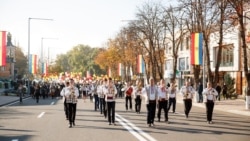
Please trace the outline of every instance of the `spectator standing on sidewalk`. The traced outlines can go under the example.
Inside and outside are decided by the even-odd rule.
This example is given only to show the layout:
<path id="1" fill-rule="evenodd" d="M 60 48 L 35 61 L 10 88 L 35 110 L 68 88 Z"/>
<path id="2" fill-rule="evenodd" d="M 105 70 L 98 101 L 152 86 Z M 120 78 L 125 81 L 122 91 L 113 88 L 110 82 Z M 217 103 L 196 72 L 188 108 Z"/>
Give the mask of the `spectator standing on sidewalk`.
<path id="1" fill-rule="evenodd" d="M 204 89 L 203 93 L 204 97 L 204 101 L 206 106 L 206 110 L 207 120 L 208 124 L 212 124 L 212 116 L 214 107 L 214 103 L 216 99 L 216 97 L 218 94 L 216 90 L 217 89 L 212 88 L 212 86 L 210 82 L 207 83 L 207 87 L 208 88 Z"/>
<path id="2" fill-rule="evenodd" d="M 223 86 L 222 92 L 224 100 L 227 99 L 228 99 L 227 92 L 227 85 L 225 83 Z"/>
<path id="3" fill-rule="evenodd" d="M 20 82 L 18 88 L 19 97 L 20 99 L 20 103 L 22 103 L 22 98 L 24 91 L 24 90 L 22 82 Z"/>
<path id="4" fill-rule="evenodd" d="M 215 88 L 218 94 L 216 97 L 217 100 L 220 101 L 220 97 L 221 89 L 222 89 L 220 85 L 219 84 L 218 82 L 216 87 L 217 88 Z"/>
<path id="5" fill-rule="evenodd" d="M 182 86 L 182 88 L 180 90 L 181 95 L 183 96 L 184 106 L 184 110 L 186 118 L 190 117 L 189 116 L 189 113 L 192 107 L 192 100 L 195 93 L 195 91 L 193 87 L 191 85 L 190 87 L 190 82 L 186 81 L 185 86 Z"/>
<path id="6" fill-rule="evenodd" d="M 203 98 L 202 94 L 203 90 L 203 85 L 200 81 L 198 87 L 198 88 L 197 92 L 198 91 L 199 98 L 198 102 L 201 103 L 203 102 Z"/>

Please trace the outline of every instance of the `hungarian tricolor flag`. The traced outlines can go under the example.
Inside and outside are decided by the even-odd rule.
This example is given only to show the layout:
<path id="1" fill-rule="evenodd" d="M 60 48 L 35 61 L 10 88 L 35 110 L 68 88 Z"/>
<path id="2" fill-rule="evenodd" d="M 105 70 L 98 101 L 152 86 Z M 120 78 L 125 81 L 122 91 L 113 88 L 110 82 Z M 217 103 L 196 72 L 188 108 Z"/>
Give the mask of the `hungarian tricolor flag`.
<path id="1" fill-rule="evenodd" d="M 0 31 L 0 66 L 5 66 L 6 64 L 6 31 Z"/>
<path id="2" fill-rule="evenodd" d="M 191 59 L 190 57 L 191 65 L 202 65 L 202 57 L 203 37 L 202 33 L 192 33 L 191 36 L 191 46 L 190 51 Z"/>
<path id="3" fill-rule="evenodd" d="M 29 71 L 30 73 L 35 74 L 37 73 L 37 55 L 31 54 L 30 55 L 30 60 L 29 65 L 30 63 Z"/>

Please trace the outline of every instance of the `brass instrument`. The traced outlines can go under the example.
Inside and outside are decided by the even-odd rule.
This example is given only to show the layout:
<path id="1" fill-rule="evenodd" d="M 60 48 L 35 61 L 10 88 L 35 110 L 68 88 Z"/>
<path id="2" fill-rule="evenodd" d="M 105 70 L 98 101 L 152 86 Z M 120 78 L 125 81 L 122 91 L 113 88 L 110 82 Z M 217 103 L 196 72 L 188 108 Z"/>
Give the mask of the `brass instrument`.
<path id="1" fill-rule="evenodd" d="M 75 95 L 74 87 L 72 87 L 70 88 L 71 92 L 70 94 L 71 98 L 74 98 L 75 97 L 74 93 Z"/>
<path id="2" fill-rule="evenodd" d="M 184 98 L 187 98 L 189 94 L 189 91 L 187 87 L 186 86 L 185 95 L 184 93 Z"/>

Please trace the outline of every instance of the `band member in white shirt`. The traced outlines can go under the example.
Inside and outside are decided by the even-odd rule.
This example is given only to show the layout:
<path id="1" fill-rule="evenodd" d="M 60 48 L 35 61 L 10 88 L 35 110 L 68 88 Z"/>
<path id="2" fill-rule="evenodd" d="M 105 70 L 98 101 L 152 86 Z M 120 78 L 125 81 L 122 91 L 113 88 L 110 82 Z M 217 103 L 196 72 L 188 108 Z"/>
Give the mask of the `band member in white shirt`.
<path id="1" fill-rule="evenodd" d="M 168 122 L 168 109 L 167 111 L 168 105 L 168 89 L 166 85 L 164 80 L 162 79 L 161 78 L 160 84 L 158 90 L 158 112 L 157 117 L 158 115 L 158 120 L 160 123 L 161 115 L 161 111 L 163 108 L 165 115 L 165 122 L 169 123 Z"/>
<path id="2" fill-rule="evenodd" d="M 64 109 L 67 121 L 69 119 L 68 116 L 68 104 L 66 103 L 66 99 L 65 94 L 66 90 L 69 85 L 69 83 L 67 80 L 65 83 L 65 87 L 61 90 L 60 94 L 64 99 Z"/>
<path id="3" fill-rule="evenodd" d="M 214 106 L 214 102 L 216 99 L 217 94 L 218 96 L 218 91 L 217 93 L 216 89 L 212 88 L 212 86 L 210 82 L 207 83 L 207 88 L 204 89 L 202 93 L 204 97 L 204 101 L 206 105 L 206 110 L 207 120 L 208 124 L 212 124 L 212 117 Z"/>
<path id="4" fill-rule="evenodd" d="M 183 86 L 180 90 L 181 95 L 182 93 L 184 104 L 184 110 L 186 117 L 187 118 L 188 118 L 190 110 L 191 110 L 192 106 L 192 100 L 195 93 L 195 91 L 193 87 L 191 85 L 190 87 L 190 82 L 186 81 L 185 86 Z"/>
<path id="5" fill-rule="evenodd" d="M 174 113 L 175 113 L 176 105 L 176 97 L 177 91 L 174 83 L 171 83 L 169 89 L 168 87 L 169 91 L 169 99 L 168 112 L 170 109 L 172 104 L 173 104 L 172 111 Z"/>
<path id="6" fill-rule="evenodd" d="M 98 86 L 97 87 L 97 91 L 99 99 L 100 113 L 100 114 L 104 114 L 103 113 L 105 109 L 105 98 L 104 100 L 105 97 L 104 92 L 104 88 L 103 88 L 107 80 L 106 81 L 102 80 L 100 80 Z"/>
<path id="7" fill-rule="evenodd" d="M 75 87 L 74 82 L 74 80 L 72 79 L 69 80 L 70 84 L 68 87 L 67 87 L 65 92 L 64 95 L 66 98 L 66 102 L 68 105 L 68 112 L 69 116 L 68 114 L 69 120 L 69 128 L 71 128 L 73 123 L 73 126 L 75 126 L 75 122 L 76 110 L 77 99 L 79 95 L 79 91 L 77 87 Z"/>
<path id="8" fill-rule="evenodd" d="M 107 104 L 107 113 L 109 125 L 111 125 L 111 121 L 113 124 L 114 125 L 116 125 L 115 120 L 115 100 L 117 92 L 117 90 L 114 84 L 113 83 L 111 78 L 109 78 L 108 81 L 108 83 L 105 94 L 105 100 Z"/>
<path id="9" fill-rule="evenodd" d="M 149 127 L 154 126 L 154 121 L 156 109 L 156 107 L 158 100 L 158 90 L 157 86 L 156 86 L 153 78 L 151 77 L 149 80 L 149 85 L 145 87 L 146 96 L 147 100 L 146 99 L 147 113 L 147 123 Z"/>
<path id="10" fill-rule="evenodd" d="M 142 83 L 139 79 L 136 83 L 136 86 L 133 88 L 134 90 L 135 106 L 135 110 L 137 114 L 138 113 L 139 114 L 141 110 L 141 106 L 142 96 L 142 90 L 143 88 Z"/>

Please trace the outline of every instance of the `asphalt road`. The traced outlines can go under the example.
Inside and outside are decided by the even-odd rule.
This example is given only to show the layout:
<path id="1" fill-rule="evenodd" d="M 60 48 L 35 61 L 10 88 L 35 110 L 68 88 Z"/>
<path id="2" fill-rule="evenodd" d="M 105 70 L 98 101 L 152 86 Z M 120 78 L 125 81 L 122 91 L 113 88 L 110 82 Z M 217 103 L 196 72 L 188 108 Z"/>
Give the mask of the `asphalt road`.
<path id="1" fill-rule="evenodd" d="M 188 120 L 186 119 L 183 113 L 183 104 L 177 104 L 177 109 L 175 114 L 169 112 L 169 118 L 170 124 L 166 124 L 165 122 L 155 122 L 156 127 L 148 127 L 146 123 L 146 108 L 144 102 L 142 105 L 142 110 L 141 114 L 137 114 L 133 111 L 126 111 L 125 106 L 124 99 L 117 99 L 116 106 L 116 126 L 112 125 L 108 125 L 107 119 L 104 118 L 99 111 L 94 111 L 93 104 L 88 100 L 85 102 L 80 98 L 77 107 L 76 125 L 72 128 L 68 128 L 68 122 L 65 118 L 62 99 L 40 99 L 39 103 L 36 103 L 35 99 L 30 98 L 25 100 L 22 104 L 17 103 L 4 107 L 0 107 L 0 141 L 139 141 L 215 141 L 250 141 L 250 120 L 248 116 L 244 116 L 218 111 L 214 111 L 214 124 L 207 124 L 206 121 L 205 109 L 203 108 L 193 106 Z M 162 111 L 162 120 L 164 114 Z"/>

